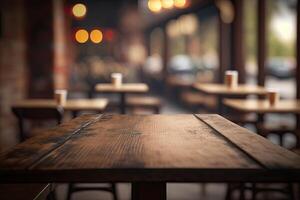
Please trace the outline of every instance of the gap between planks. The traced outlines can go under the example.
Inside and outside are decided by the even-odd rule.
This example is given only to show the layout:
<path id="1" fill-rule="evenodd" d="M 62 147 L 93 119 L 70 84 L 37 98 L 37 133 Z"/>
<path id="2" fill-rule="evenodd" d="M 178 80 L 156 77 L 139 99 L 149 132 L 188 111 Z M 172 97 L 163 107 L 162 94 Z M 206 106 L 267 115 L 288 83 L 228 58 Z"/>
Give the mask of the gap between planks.
<path id="1" fill-rule="evenodd" d="M 80 134 L 81 131 L 86 128 L 92 124 L 93 124 L 99 120 L 100 120 L 103 115 L 104 114 L 99 114 L 96 118 L 88 121 L 78 128 L 79 129 L 74 130 L 74 132 L 59 144 L 53 148 L 43 154 L 38 158 L 30 165 L 29 165 L 28 169 L 32 169 L 36 166 L 47 157 L 47 155 L 51 154 L 54 151 L 62 146 L 73 137 L 76 135 Z"/>
<path id="2" fill-rule="evenodd" d="M 200 118 L 200 117 L 195 114 L 193 114 L 198 120 L 202 122 L 208 126 L 213 130 L 215 131 L 213 132 L 220 136 L 226 141 L 232 145 L 239 150 L 249 158 L 259 165 L 260 166 L 265 169 L 268 169 L 268 167 L 262 163 L 249 153 L 242 148 L 237 144 L 235 143 L 216 129 L 211 125 L 204 120 Z"/>

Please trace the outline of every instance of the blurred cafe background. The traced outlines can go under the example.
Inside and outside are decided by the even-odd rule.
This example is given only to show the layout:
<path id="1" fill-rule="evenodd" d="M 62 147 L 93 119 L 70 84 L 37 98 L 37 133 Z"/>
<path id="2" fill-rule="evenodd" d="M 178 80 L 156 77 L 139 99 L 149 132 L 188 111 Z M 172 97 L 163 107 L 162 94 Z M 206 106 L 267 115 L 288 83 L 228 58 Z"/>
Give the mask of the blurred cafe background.
<path id="1" fill-rule="evenodd" d="M 94 88 L 101 83 L 111 83 L 111 73 L 121 73 L 123 83 L 146 83 L 150 89 L 145 95 L 127 95 L 128 105 L 125 113 L 134 114 L 146 114 L 153 113 L 151 108 L 155 109 L 154 113 L 218 113 L 235 122 L 259 134 L 261 133 L 273 142 L 289 149 L 297 148 L 297 137 L 292 130 L 300 126 L 300 118 L 291 113 L 266 113 L 262 120 L 260 114 L 253 112 L 248 114 L 233 112 L 220 102 L 216 95 L 200 92 L 194 87 L 195 83 L 216 83 L 223 84 L 226 71 L 233 70 L 237 72 L 239 84 L 256 85 L 277 91 L 281 100 L 294 100 L 300 97 L 300 61 L 299 24 L 299 6 L 297 0 L 45 0 L 0 0 L 0 151 L 4 151 L 19 143 L 19 130 L 17 118 L 12 111 L 13 104 L 24 99 L 53 99 L 56 90 L 67 90 L 67 99 L 88 99 L 105 98 L 109 100 L 104 112 L 118 113 L 119 95 L 99 92 Z M 170 199 L 200 199 L 224 199 L 226 187 L 221 184 L 209 184 L 205 186 L 198 184 L 172 184 L 168 189 Z M 121 184 L 119 191 L 121 199 L 127 199 L 129 186 Z M 87 194 L 79 194 L 73 199 L 97 199 L 97 197 L 87 198 Z M 40 125 L 54 126 L 50 123 L 45 124 L 33 123 L 31 129 L 38 129 Z M 70 120 L 73 116 L 66 112 L 62 121 Z M 250 94 L 247 98 L 254 99 L 261 98 Z M 64 200 L 64 190 L 58 190 L 63 192 L 58 196 Z M 222 113 L 217 107 L 223 106 Z M 101 199 L 110 199 L 106 196 Z"/>

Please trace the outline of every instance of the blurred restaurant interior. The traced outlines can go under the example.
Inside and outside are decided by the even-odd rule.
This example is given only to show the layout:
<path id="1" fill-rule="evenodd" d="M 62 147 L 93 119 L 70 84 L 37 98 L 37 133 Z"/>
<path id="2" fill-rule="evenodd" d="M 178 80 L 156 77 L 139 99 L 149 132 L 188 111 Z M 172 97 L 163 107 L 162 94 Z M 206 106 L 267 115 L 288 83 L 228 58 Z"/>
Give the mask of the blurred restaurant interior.
<path id="1" fill-rule="evenodd" d="M 166 114 L 218 114 L 281 147 L 300 155 L 299 129 L 300 125 L 300 34 L 299 1 L 295 0 L 49 0 L 45 1 L 33 0 L 1 0 L 0 15 L 0 152 L 5 152 L 12 149 L 19 143 L 42 134 L 44 130 L 55 128 L 58 123 L 67 123 L 84 114 L 95 114 L 99 113 L 112 114 L 141 115 Z M 254 192 L 253 186 L 242 183 L 235 187 L 225 181 L 221 183 L 184 183 L 167 183 L 167 199 L 174 200 L 219 199 L 285 199 L 300 199 L 299 179 L 298 183 L 261 184 L 263 189 Z M 103 184 L 104 191 L 79 189 L 73 184 L 55 184 L 55 197 L 46 199 L 113 199 L 126 200 L 131 198 L 131 183 L 108 183 L 94 183 L 85 188 Z M 54 110 L 58 120 L 43 119 Z M 27 111 L 36 117 L 30 117 L 29 123 L 22 123 Z M 118 90 L 123 86 L 125 91 Z M 8 189 L 0 189 L 0 193 Z"/>

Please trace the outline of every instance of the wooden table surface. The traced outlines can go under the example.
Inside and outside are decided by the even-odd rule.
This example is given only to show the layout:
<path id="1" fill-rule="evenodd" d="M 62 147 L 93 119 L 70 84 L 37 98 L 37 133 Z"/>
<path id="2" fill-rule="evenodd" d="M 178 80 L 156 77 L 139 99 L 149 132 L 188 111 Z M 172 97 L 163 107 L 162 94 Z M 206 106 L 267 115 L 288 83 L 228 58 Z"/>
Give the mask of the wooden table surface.
<path id="1" fill-rule="evenodd" d="M 300 100 L 280 100 L 277 104 L 273 105 L 269 104 L 268 100 L 250 99 L 243 100 L 239 99 L 225 99 L 224 102 L 225 105 L 233 109 L 243 112 L 250 112 L 262 114 L 271 113 L 289 113 L 300 114 Z"/>
<path id="2" fill-rule="evenodd" d="M 252 95 L 250 94 L 259 95 L 265 95 L 267 94 L 267 90 L 263 87 L 254 85 L 247 85 L 241 84 L 239 85 L 235 88 L 230 88 L 225 85 L 226 84 L 208 83 L 195 83 L 194 86 L 194 88 L 198 90 L 207 94 L 216 95 L 232 96 L 233 95 Z"/>
<path id="3" fill-rule="evenodd" d="M 133 182 L 133 199 L 165 199 L 165 182 L 239 182 L 300 181 L 300 157 L 293 153 L 270 142 L 264 138 L 245 129 L 233 123 L 218 115 L 194 115 L 190 114 L 172 115 L 105 115 L 83 115 L 56 128 L 32 138 L 8 151 L 0 155 L 0 183 L 19 182 Z"/>
<path id="4" fill-rule="evenodd" d="M 88 110 L 95 111 L 103 111 L 106 107 L 108 103 L 108 100 L 103 98 L 98 98 L 100 99 L 69 99 L 67 100 L 65 105 L 61 105 L 65 109 L 63 110 L 76 111 L 83 111 L 81 110 L 88 111 Z M 56 104 L 55 100 L 49 99 L 25 99 L 19 101 L 12 104 L 12 107 L 34 108 L 40 108 L 38 107 L 47 108 L 53 108 L 57 107 L 57 102 Z"/>
<path id="5" fill-rule="evenodd" d="M 140 83 L 124 83 L 119 87 L 117 87 L 110 83 L 100 83 L 102 84 L 98 84 L 95 86 L 95 90 L 98 92 L 102 92 L 117 93 L 141 93 L 148 92 L 149 88 L 147 85 L 148 84 Z"/>

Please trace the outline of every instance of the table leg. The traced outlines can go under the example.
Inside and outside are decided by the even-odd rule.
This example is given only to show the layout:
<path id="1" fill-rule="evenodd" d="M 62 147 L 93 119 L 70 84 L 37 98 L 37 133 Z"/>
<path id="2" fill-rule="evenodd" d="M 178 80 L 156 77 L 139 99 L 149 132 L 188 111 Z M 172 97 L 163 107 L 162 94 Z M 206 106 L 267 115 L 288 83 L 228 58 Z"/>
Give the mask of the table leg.
<path id="1" fill-rule="evenodd" d="M 218 100 L 217 104 L 218 108 L 217 109 L 218 114 L 222 115 L 223 113 L 223 96 L 219 95 L 218 97 L 217 95 L 217 102 Z"/>
<path id="2" fill-rule="evenodd" d="M 73 110 L 72 113 L 72 117 L 75 118 L 78 116 L 78 111 Z"/>
<path id="3" fill-rule="evenodd" d="M 166 200 L 166 183 L 162 182 L 135 182 L 137 183 L 132 183 L 132 200 Z"/>
<path id="4" fill-rule="evenodd" d="M 125 114 L 126 112 L 126 97 L 125 93 L 120 93 L 120 108 L 121 114 Z"/>
<path id="5" fill-rule="evenodd" d="M 295 118 L 296 116 L 296 128 L 295 133 L 297 141 L 296 146 L 298 148 L 300 148 L 300 115 L 298 114 L 296 114 Z"/>

